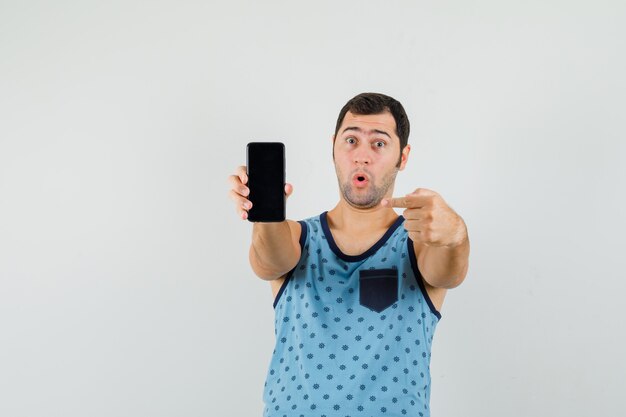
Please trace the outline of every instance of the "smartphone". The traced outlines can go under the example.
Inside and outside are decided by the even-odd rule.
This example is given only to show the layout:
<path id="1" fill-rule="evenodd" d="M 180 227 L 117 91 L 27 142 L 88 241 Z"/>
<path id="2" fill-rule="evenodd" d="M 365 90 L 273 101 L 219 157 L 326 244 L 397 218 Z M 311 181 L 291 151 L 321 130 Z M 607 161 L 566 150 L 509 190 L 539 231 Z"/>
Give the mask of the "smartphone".
<path id="1" fill-rule="evenodd" d="M 285 180 L 285 147 L 283 143 L 277 142 L 252 142 L 247 144 L 247 163 L 248 187 L 250 191 L 248 198 L 252 203 L 252 207 L 248 213 L 248 220 L 252 222 L 280 222 L 285 220 L 285 196 L 284 192 Z"/>

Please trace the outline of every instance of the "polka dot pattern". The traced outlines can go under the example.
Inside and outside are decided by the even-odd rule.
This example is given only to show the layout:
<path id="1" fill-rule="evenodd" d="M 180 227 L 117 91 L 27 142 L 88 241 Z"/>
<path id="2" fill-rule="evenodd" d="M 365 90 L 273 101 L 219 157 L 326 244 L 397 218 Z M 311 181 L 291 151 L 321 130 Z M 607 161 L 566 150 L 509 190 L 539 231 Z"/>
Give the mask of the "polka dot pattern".
<path id="1" fill-rule="evenodd" d="M 275 344 L 264 387 L 264 417 L 300 417 L 413 416 L 428 417 L 431 381 L 429 367 L 433 335 L 440 316 L 427 298 L 409 251 L 408 236 L 404 228 L 400 227 L 401 219 L 379 243 L 378 248 L 364 257 L 346 257 L 334 244 L 323 215 L 304 220 L 307 231 L 300 261 L 285 282 L 275 305 Z M 379 312 L 361 305 L 359 299 L 359 270 L 397 269 L 397 301 Z"/>

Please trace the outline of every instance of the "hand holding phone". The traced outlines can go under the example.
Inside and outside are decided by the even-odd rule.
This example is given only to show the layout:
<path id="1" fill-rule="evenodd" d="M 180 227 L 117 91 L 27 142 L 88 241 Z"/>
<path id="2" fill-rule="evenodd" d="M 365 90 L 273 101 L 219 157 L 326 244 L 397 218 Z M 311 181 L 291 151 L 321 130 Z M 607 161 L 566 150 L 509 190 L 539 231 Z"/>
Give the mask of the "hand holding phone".
<path id="1" fill-rule="evenodd" d="M 286 219 L 285 170 L 285 148 L 283 143 L 277 142 L 250 142 L 247 147 L 247 174 L 249 194 L 247 198 L 251 203 L 247 218 L 252 222 L 280 222 Z"/>

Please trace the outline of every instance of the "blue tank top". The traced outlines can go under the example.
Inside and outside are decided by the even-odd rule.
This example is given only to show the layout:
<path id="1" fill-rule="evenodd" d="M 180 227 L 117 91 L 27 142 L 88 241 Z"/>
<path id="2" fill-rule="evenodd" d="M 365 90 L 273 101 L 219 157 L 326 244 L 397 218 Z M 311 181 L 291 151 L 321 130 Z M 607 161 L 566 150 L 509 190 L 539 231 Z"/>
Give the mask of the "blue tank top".
<path id="1" fill-rule="evenodd" d="M 441 316 L 427 295 L 414 253 L 413 244 L 402 224 L 405 219 L 400 216 L 377 243 L 364 253 L 357 256 L 346 255 L 338 248 L 329 229 L 326 213 L 301 221 L 301 257 L 296 267 L 289 272 L 274 301 L 276 342 L 264 387 L 264 417 L 348 417 L 413 416 L 428 417 L 431 381 L 429 367 L 433 334 Z"/>

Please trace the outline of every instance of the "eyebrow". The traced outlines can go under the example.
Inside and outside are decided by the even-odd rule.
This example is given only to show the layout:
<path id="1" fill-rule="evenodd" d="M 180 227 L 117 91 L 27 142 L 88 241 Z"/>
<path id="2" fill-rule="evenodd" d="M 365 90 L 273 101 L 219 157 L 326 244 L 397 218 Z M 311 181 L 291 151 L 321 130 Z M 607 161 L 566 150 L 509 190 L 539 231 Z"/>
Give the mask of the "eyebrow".
<path id="1" fill-rule="evenodd" d="M 363 133 L 373 133 L 371 132 L 382 134 L 386 136 L 390 139 L 391 139 L 391 136 L 386 132 L 382 130 L 377 129 L 373 129 L 367 132 L 363 132 L 365 131 L 359 127 L 346 127 L 342 132 L 342 134 L 349 130 L 354 130 Z"/>

